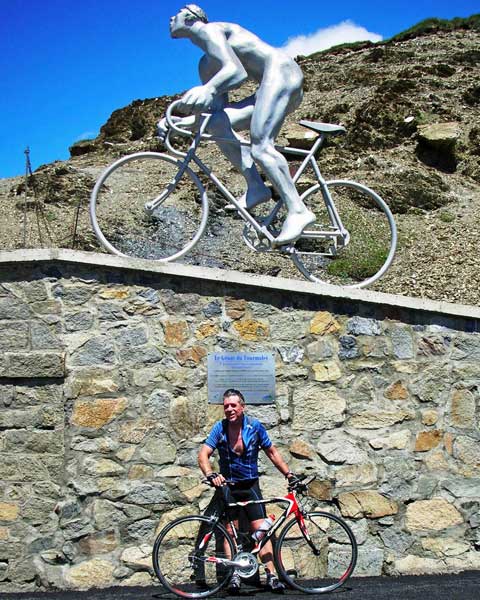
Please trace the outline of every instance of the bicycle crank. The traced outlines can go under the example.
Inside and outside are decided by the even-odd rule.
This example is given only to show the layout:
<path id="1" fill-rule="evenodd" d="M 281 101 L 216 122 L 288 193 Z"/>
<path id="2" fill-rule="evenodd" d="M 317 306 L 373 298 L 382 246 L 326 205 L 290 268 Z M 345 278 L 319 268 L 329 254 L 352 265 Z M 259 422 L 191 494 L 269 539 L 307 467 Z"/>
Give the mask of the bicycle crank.
<path id="1" fill-rule="evenodd" d="M 236 570 L 239 576 L 246 579 L 253 576 L 258 570 L 258 562 L 255 556 L 248 552 L 241 552 L 236 554 L 234 558 L 235 563 L 237 563 Z"/>
<path id="2" fill-rule="evenodd" d="M 211 556 L 205 559 L 205 562 L 211 562 L 227 566 L 234 567 L 236 572 L 243 578 L 249 578 L 257 572 L 258 568 L 258 563 L 254 555 L 248 552 L 241 552 L 236 554 L 233 560 L 226 559 L 214 556 Z"/>

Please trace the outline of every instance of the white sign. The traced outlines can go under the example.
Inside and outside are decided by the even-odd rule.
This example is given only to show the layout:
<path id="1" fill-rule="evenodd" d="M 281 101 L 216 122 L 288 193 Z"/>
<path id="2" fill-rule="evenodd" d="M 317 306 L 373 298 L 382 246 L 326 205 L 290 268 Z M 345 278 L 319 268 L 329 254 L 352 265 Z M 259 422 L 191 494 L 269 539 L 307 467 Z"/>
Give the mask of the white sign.
<path id="1" fill-rule="evenodd" d="M 239 390 L 244 396 L 247 404 L 270 404 L 274 402 L 275 394 L 275 363 L 273 353 L 238 353 L 227 352 L 223 353 L 209 353 L 208 358 L 208 403 L 219 404 L 223 403 L 223 394 L 227 389 L 232 388 Z"/>

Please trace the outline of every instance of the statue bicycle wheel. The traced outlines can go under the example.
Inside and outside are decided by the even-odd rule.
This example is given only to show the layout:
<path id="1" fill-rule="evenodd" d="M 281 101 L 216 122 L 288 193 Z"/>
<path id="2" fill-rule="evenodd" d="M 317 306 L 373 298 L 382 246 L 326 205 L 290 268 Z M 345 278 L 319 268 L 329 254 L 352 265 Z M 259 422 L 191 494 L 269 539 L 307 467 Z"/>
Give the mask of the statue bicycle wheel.
<path id="1" fill-rule="evenodd" d="M 396 250 L 397 238 L 396 227 L 393 216 L 388 206 L 381 197 L 367 187 L 352 181 L 335 180 L 326 182 L 327 193 L 319 183 L 313 186 L 302 195 L 302 199 L 315 214 L 317 219 L 313 225 L 307 227 L 295 245 L 292 255 L 292 260 L 305 277 L 312 281 L 321 282 L 356 288 L 366 287 L 381 277 L 391 264 Z M 344 246 L 332 226 L 331 205 L 328 194 L 350 237 Z"/>
<path id="2" fill-rule="evenodd" d="M 344 584 L 353 572 L 357 558 L 357 545 L 354 535 L 344 520 L 334 514 L 327 512 L 318 511 L 304 514 L 305 532 L 298 520 L 291 520 L 282 530 L 275 547 L 275 559 L 279 575 L 290 587 L 306 593 L 318 594 L 332 591 Z"/>
<path id="3" fill-rule="evenodd" d="M 106 169 L 95 185 L 90 200 L 90 217 L 95 234 L 105 249 L 116 255 L 167 262 L 180 258 L 195 246 L 205 230 L 208 214 L 208 197 L 196 174 L 175 158 L 164 154 L 152 152 L 141 152 L 121 158 Z M 152 210 L 148 210 L 148 203 L 158 198 L 158 205 Z"/>
<path id="4" fill-rule="evenodd" d="M 199 515 L 178 518 L 164 527 L 157 537 L 153 548 L 152 559 L 154 570 L 158 578 L 167 589 L 176 595 L 187 598 L 200 598 L 209 596 L 215 593 L 227 584 L 233 572 L 233 568 L 215 563 L 215 558 L 226 558 L 234 556 L 234 545 L 228 533 L 220 523 L 213 523 L 210 518 Z"/>

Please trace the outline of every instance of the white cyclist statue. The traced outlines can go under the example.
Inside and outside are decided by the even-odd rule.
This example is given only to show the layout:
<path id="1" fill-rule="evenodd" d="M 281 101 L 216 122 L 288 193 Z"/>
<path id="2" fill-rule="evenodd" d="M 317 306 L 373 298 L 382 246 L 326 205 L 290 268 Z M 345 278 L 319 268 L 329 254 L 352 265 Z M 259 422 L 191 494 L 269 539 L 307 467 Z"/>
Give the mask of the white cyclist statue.
<path id="1" fill-rule="evenodd" d="M 204 11 L 198 5 L 188 4 L 170 19 L 170 31 L 172 38 L 188 38 L 204 52 L 199 64 L 199 71 L 202 84 L 187 91 L 182 98 L 183 109 L 195 114 L 207 110 L 213 113 L 208 128 L 209 134 L 234 141 L 241 139 L 236 132 L 250 130 L 251 147 L 219 141 L 218 144 L 224 154 L 243 175 L 247 183 L 247 191 L 240 201 L 247 211 L 270 199 L 271 192 L 262 179 L 257 168 L 258 165 L 286 205 L 288 212 L 280 232 L 275 241 L 276 246 L 294 242 L 301 234 L 304 228 L 315 221 L 315 215 L 303 204 L 290 175 L 287 161 L 275 147 L 275 140 L 287 115 L 300 105 L 303 94 L 302 88 L 303 78 L 301 69 L 293 59 L 280 49 L 272 47 L 244 28 L 236 24 L 224 22 L 209 22 Z M 259 83 L 256 93 L 238 102 L 228 103 L 228 92 L 238 87 L 249 78 Z M 167 127 L 163 118 L 159 125 L 159 133 L 164 135 Z M 187 117 L 178 121 L 179 127 L 191 123 Z"/>

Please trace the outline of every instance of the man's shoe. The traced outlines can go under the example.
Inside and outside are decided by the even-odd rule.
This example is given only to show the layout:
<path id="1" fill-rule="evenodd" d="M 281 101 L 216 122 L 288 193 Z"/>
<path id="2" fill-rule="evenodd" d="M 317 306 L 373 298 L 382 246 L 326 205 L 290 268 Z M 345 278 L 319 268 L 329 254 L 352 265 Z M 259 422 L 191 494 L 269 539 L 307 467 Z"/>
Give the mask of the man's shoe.
<path id="1" fill-rule="evenodd" d="M 231 594 L 235 594 L 239 592 L 240 591 L 241 583 L 241 579 L 238 573 L 234 573 L 231 578 L 229 583 L 228 590 Z"/>
<path id="2" fill-rule="evenodd" d="M 278 577 L 272 574 L 268 574 L 267 577 L 266 584 L 266 588 L 275 593 L 282 593 L 285 591 L 286 587 L 283 583 L 279 581 Z"/>

